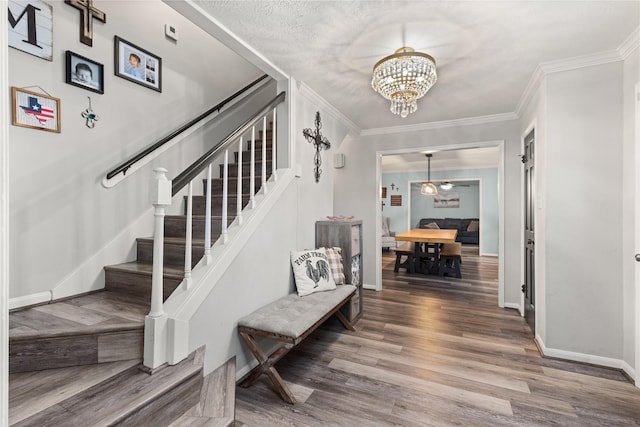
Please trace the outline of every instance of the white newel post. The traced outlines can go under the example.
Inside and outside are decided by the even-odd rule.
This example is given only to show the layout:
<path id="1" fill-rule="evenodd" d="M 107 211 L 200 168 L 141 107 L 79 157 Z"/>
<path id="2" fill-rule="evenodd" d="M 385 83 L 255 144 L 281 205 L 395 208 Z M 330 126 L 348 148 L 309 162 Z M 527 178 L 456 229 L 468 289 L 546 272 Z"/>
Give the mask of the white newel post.
<path id="1" fill-rule="evenodd" d="M 155 175 L 155 185 L 152 203 L 155 209 L 155 214 L 152 280 L 151 299 L 151 309 L 145 320 L 144 353 L 144 365 L 148 368 L 155 368 L 164 363 L 166 350 L 166 330 L 167 316 L 163 309 L 163 259 L 165 207 L 171 205 L 171 181 L 166 178 L 167 169 L 162 168 L 154 169 Z"/>

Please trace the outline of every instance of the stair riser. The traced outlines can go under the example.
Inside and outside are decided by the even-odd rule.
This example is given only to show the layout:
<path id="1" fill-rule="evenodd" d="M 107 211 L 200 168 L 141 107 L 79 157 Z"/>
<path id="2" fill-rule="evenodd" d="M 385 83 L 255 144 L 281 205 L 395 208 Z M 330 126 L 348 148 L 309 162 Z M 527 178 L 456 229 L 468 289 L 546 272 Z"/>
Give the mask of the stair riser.
<path id="1" fill-rule="evenodd" d="M 193 215 L 205 215 L 206 209 L 206 196 L 193 196 Z M 222 216 L 222 197 L 212 197 L 211 204 L 211 214 L 214 216 Z M 237 197 L 228 197 L 228 215 L 235 215 L 237 210 Z M 249 201 L 249 196 L 244 195 L 243 198 L 243 208 L 246 207 Z"/>
<path id="2" fill-rule="evenodd" d="M 255 157 L 255 161 L 262 161 L 262 145 L 260 141 L 260 144 L 256 146 Z M 243 163 L 251 162 L 250 161 L 251 152 L 250 149 L 242 152 L 242 159 Z M 266 156 L 267 160 L 272 160 L 272 151 L 269 143 L 267 146 Z M 234 163 L 238 163 L 238 152 L 234 152 Z"/>
<path id="3" fill-rule="evenodd" d="M 179 237 L 184 238 L 186 233 L 186 216 L 167 216 L 165 219 L 165 224 L 164 231 L 165 237 Z M 192 217 L 192 237 L 195 239 L 203 239 L 206 222 L 203 217 Z M 221 220 L 218 216 L 211 219 L 211 234 L 217 236 L 221 233 Z M 228 218 L 228 226 L 232 223 L 235 217 L 230 215 Z"/>
<path id="4" fill-rule="evenodd" d="M 110 291 L 117 292 L 143 298 L 150 301 L 151 295 L 151 286 L 152 280 L 151 275 L 144 275 L 108 269 L 105 269 L 105 288 Z M 177 287 L 181 283 L 182 279 L 171 278 L 165 277 L 163 281 L 163 299 L 166 300 Z"/>
<path id="5" fill-rule="evenodd" d="M 238 173 L 238 164 L 233 163 L 228 165 L 228 177 L 237 177 Z M 244 162 L 242 165 L 242 177 L 250 177 L 250 163 Z M 262 176 L 262 163 L 256 163 L 254 172 L 256 176 Z M 272 163 L 269 159 L 266 166 L 267 172 L 267 179 L 271 174 L 271 163 Z M 223 179 L 224 173 L 224 165 L 219 165 L 219 177 Z"/>
<path id="6" fill-rule="evenodd" d="M 163 256 L 164 265 L 173 266 L 180 268 L 184 266 L 185 254 L 185 244 L 169 244 L 165 242 Z M 153 250 L 154 244 L 153 240 L 147 239 L 137 239 L 137 260 L 143 262 L 153 262 Z M 204 248 L 200 244 L 197 246 L 192 246 L 192 267 L 194 267 L 204 254 Z M 218 235 L 217 235 L 211 237 L 214 242 Z"/>
<path id="7" fill-rule="evenodd" d="M 212 184 L 212 194 L 222 194 L 223 186 L 223 180 L 220 178 L 212 178 L 211 182 Z M 235 195 L 237 192 L 237 179 L 229 179 L 228 184 L 229 185 L 228 192 L 229 195 Z M 242 190 L 243 194 L 250 194 L 250 178 L 246 177 L 243 177 L 242 182 Z M 255 176 L 254 183 L 256 191 L 260 188 L 261 184 L 261 177 Z M 203 179 L 203 183 L 202 188 L 203 188 L 202 195 L 206 195 L 206 179 Z"/>
<path id="8" fill-rule="evenodd" d="M 128 360 L 141 359 L 143 354 L 143 332 L 141 327 L 140 330 L 103 333 L 97 333 L 89 335 L 80 335 L 53 337 L 10 342 L 9 351 L 9 373 L 27 372 L 74 366 L 80 366 L 122 360 Z M 112 351 L 112 344 L 127 343 L 118 347 L 126 350 L 116 352 Z"/>
<path id="9" fill-rule="evenodd" d="M 113 424 L 114 426 L 125 427 L 156 426 L 167 426 L 177 419 L 200 402 L 200 394 L 202 389 L 203 379 L 202 374 L 198 373 L 162 395 L 148 403 L 148 404 Z"/>

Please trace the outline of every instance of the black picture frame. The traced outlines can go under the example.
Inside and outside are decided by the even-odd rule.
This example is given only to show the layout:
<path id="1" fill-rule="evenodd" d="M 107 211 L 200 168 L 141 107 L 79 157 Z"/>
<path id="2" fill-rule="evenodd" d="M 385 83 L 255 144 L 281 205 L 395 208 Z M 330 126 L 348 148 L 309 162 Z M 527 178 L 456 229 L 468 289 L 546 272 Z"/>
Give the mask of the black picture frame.
<path id="1" fill-rule="evenodd" d="M 115 75 L 122 78 L 141 85 L 158 92 L 162 92 L 162 58 L 140 47 L 117 36 L 114 36 L 114 42 L 115 62 L 114 71 Z M 135 62 L 139 63 L 137 67 L 133 67 Z"/>
<path id="2" fill-rule="evenodd" d="M 104 94 L 104 65 L 82 56 L 68 50 L 66 52 L 66 77 L 65 82 L 72 85 L 100 94 Z"/>

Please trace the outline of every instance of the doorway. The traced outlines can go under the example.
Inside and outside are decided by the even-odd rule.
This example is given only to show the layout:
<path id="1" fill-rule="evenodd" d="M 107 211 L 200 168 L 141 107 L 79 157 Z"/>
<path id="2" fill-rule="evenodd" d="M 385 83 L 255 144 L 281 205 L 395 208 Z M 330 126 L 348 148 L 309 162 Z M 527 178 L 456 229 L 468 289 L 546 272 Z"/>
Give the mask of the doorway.
<path id="1" fill-rule="evenodd" d="M 393 158 L 413 155 L 417 162 L 422 162 L 421 167 L 408 168 L 404 165 L 395 171 L 414 172 L 418 171 L 425 172 L 427 168 L 424 159 L 424 152 L 462 152 L 480 149 L 471 156 L 476 159 L 479 153 L 493 151 L 493 164 L 478 168 L 497 168 L 497 181 L 494 187 L 498 207 L 497 212 L 493 212 L 495 219 L 495 232 L 498 237 L 497 249 L 484 255 L 494 255 L 498 257 L 498 307 L 505 307 L 504 276 L 505 272 L 504 257 L 504 248 L 505 188 L 504 182 L 505 146 L 505 140 L 494 140 L 481 142 L 456 144 L 444 146 L 421 147 L 407 148 L 377 151 L 376 180 L 379 189 L 382 189 L 382 178 L 383 158 Z M 376 275 L 375 284 L 369 289 L 382 290 L 382 261 L 381 240 L 377 240 L 375 267 Z M 380 209 L 381 204 L 384 200 L 380 190 L 376 198 L 378 207 L 376 216 L 377 230 L 376 234 L 381 236 L 381 229 L 382 213 Z M 410 194 L 410 186 L 408 182 L 412 178 L 408 178 L 404 184 L 400 184 L 405 190 L 403 195 L 405 210 Z M 466 164 L 460 168 L 459 162 L 457 166 L 443 167 L 442 170 L 467 169 Z M 410 217 L 407 211 L 403 216 L 402 224 L 410 223 Z M 474 172 L 472 176 L 461 176 L 455 178 L 478 179 Z M 385 204 L 385 216 L 388 211 Z M 513 304 L 509 304 L 509 308 L 513 308 Z M 469 171 L 475 168 L 469 167 Z M 398 232 L 403 230 L 391 230 Z M 398 185 L 398 181 L 393 183 Z M 387 183 L 387 188 L 391 184 Z"/>

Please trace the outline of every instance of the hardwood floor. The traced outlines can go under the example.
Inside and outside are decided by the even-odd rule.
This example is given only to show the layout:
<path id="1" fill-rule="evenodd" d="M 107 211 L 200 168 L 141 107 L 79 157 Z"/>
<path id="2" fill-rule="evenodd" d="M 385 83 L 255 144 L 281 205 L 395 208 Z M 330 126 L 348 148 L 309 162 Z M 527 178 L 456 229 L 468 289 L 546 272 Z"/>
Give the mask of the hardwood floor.
<path id="1" fill-rule="evenodd" d="M 393 272 L 394 254 L 383 255 L 383 292 L 365 290 L 363 318 L 356 324 L 356 332 L 345 331 L 336 321 L 321 327 L 280 361 L 276 367 L 300 402 L 294 406 L 284 403 L 272 389 L 265 376 L 249 389 L 238 387 L 236 393 L 236 426 L 454 426 L 640 426 L 640 390 L 630 383 L 619 371 L 541 357 L 533 341 L 533 334 L 515 310 L 502 309 L 497 306 L 497 258 L 477 256 L 477 246 L 463 248 L 462 279 L 430 277 Z"/>

